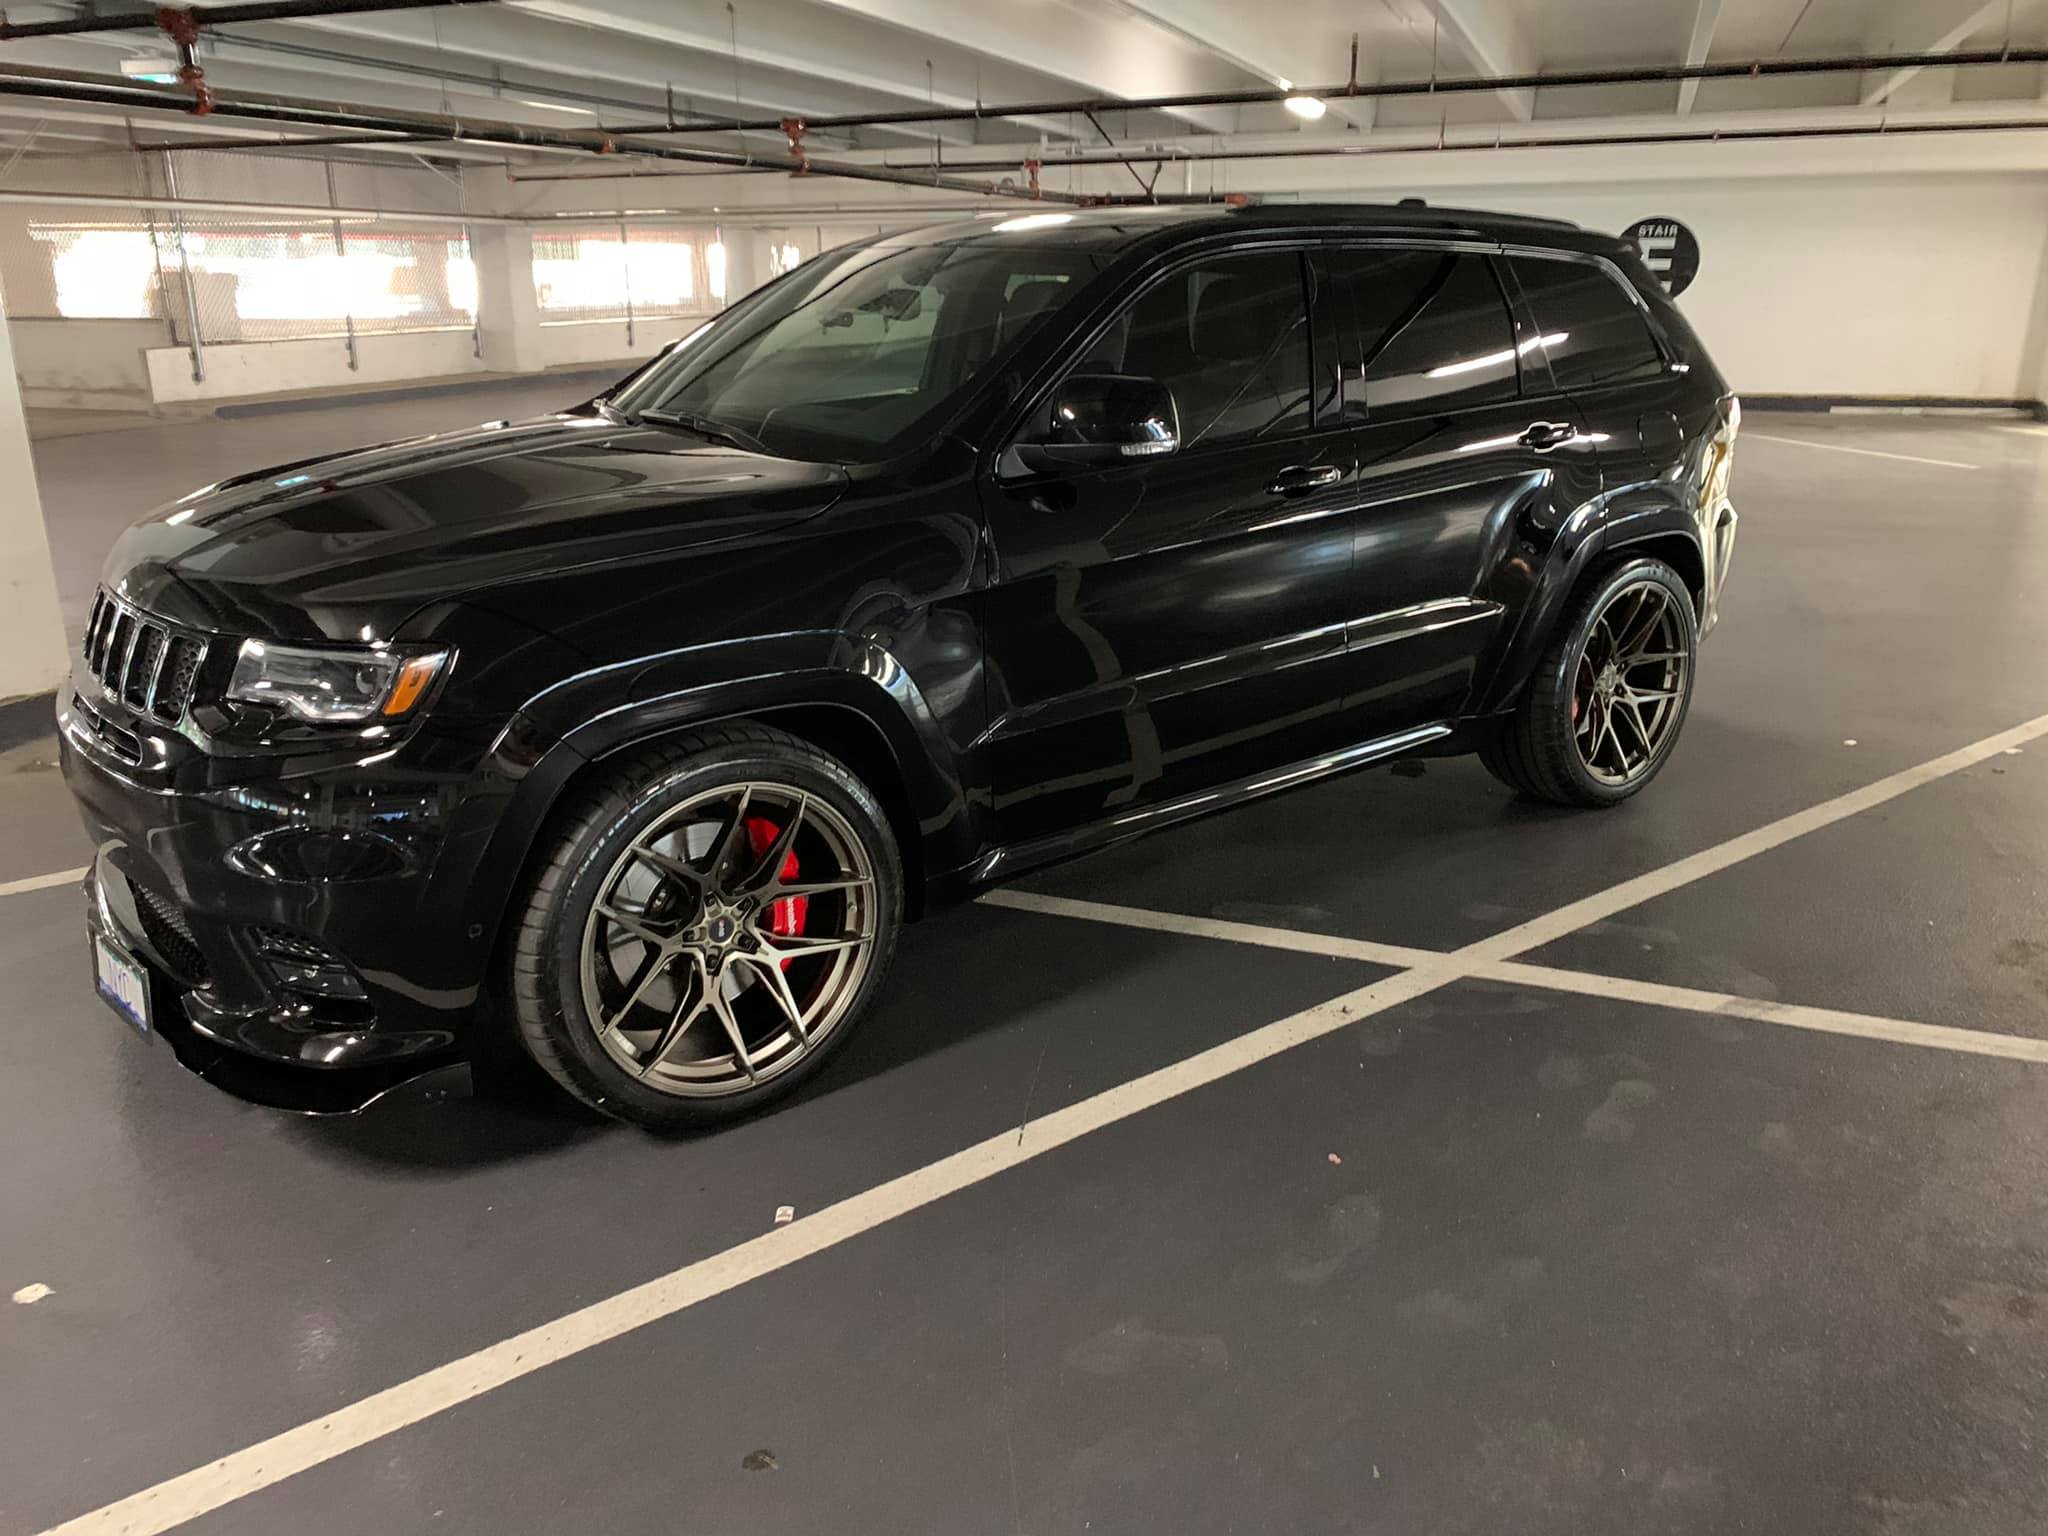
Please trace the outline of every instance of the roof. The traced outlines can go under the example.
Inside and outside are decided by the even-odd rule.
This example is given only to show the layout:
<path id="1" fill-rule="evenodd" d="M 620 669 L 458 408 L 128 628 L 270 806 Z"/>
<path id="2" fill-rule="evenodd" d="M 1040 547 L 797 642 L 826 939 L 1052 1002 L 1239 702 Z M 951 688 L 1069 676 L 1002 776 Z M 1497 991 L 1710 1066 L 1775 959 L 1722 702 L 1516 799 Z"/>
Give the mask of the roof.
<path id="1" fill-rule="evenodd" d="M 1398 204 L 1271 202 L 1234 206 L 1214 203 L 1142 205 L 1020 211 L 1001 210 L 970 220 L 956 220 L 894 234 L 883 243 L 936 244 L 983 240 L 1029 234 L 1033 242 L 1111 254 L 1146 244 L 1175 244 L 1213 234 L 1252 229 L 1344 229 L 1461 234 L 1486 239 L 1525 239 L 1576 247 L 1609 243 L 1609 237 L 1593 234 L 1567 221 L 1472 209 L 1436 207 L 1412 200 Z"/>

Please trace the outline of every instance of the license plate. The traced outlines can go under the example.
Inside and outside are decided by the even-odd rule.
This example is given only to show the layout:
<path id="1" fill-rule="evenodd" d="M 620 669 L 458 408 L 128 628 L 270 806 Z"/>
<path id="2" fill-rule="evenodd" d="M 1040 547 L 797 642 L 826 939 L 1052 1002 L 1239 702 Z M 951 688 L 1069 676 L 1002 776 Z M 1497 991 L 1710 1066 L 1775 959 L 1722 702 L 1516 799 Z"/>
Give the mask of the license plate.
<path id="1" fill-rule="evenodd" d="M 141 964 L 102 936 L 95 934 L 93 940 L 96 987 L 101 997 L 139 1031 L 147 1034 L 151 1029 L 148 976 Z"/>

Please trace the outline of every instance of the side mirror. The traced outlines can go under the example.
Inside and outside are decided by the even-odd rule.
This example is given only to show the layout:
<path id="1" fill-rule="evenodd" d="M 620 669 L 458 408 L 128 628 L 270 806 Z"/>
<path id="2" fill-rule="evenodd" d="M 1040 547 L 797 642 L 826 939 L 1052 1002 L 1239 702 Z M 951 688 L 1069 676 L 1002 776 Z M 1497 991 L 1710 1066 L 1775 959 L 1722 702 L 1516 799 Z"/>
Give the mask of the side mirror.
<path id="1" fill-rule="evenodd" d="M 1052 399 L 1044 440 L 1015 444 L 1004 456 L 1006 466 L 1013 465 L 1012 472 L 1040 471 L 1061 466 L 1114 464 L 1172 453 L 1179 447 L 1178 413 L 1171 391 L 1157 379 L 1138 375 L 1076 374 L 1059 385 Z"/>

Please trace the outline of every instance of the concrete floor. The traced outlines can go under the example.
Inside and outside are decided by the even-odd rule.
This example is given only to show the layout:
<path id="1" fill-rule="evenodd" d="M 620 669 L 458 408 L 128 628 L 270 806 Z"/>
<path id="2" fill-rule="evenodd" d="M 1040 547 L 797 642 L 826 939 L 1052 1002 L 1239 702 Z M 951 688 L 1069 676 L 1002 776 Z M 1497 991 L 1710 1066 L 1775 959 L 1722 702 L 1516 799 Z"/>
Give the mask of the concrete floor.
<path id="1" fill-rule="evenodd" d="M 133 1038 L 91 995 L 76 892 L 65 886 L 0 895 L 0 1289 L 52 1287 L 0 1319 L 0 1530 L 31 1532 L 151 1490 L 85 1530 L 289 1531 L 1258 1532 L 1831 1532 L 2011 1536 L 2048 1523 L 2048 512 L 2042 432 L 1974 422 L 1752 416 L 1737 459 L 1743 538 L 1682 747 L 1660 782 L 1621 811 L 1575 816 L 1514 802 L 1468 760 L 1353 775 L 1076 863 L 911 931 L 886 1005 L 802 1100 L 772 1117 L 686 1143 L 475 1103 L 455 1076 L 341 1122 L 287 1119 L 224 1099 Z M 85 575 L 126 512 L 246 465 L 427 421 L 419 402 L 179 429 L 176 463 L 146 462 L 140 433 L 38 445 L 62 563 Z M 85 851 L 42 745 L 0 758 L 0 885 L 78 864 Z M 2035 727 L 1904 782 L 1889 777 L 2031 721 Z M 1678 862 L 1815 806 L 1817 815 L 1701 862 Z M 1629 894 L 1521 926 L 1641 876 Z"/>

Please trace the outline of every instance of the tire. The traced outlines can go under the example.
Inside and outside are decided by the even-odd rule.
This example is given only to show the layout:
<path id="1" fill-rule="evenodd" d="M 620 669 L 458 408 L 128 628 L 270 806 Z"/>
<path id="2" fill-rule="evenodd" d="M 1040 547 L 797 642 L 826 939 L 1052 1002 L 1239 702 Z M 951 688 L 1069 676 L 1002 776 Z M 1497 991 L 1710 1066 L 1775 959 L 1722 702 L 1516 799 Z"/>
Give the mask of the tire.
<path id="1" fill-rule="evenodd" d="M 737 1119 L 787 1095 L 825 1066 L 879 996 L 901 925 L 903 868 L 890 823 L 872 791 L 836 759 L 781 731 L 743 722 L 713 727 L 626 754 L 557 815 L 526 891 L 509 948 L 508 990 L 514 1035 L 539 1067 L 577 1099 L 606 1115 L 657 1131 L 691 1130 Z"/>
<path id="2" fill-rule="evenodd" d="M 1510 719 L 1478 755 L 1493 776 L 1524 794 L 1558 804 L 1594 808 L 1616 805 L 1638 793 L 1661 771 L 1675 747 L 1689 706 L 1696 669 L 1697 627 L 1690 591 L 1672 566 L 1653 558 L 1638 556 L 1607 567 L 1574 596 L 1556 627 Z M 1631 654 L 1654 659 L 1621 665 Z"/>

